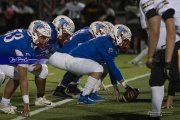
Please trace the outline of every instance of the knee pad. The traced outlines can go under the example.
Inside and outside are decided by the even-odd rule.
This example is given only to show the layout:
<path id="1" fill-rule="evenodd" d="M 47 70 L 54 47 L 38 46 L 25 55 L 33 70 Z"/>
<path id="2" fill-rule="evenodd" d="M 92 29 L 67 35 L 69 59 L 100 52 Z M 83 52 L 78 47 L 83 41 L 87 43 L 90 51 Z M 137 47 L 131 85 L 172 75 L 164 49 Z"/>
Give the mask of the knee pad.
<path id="1" fill-rule="evenodd" d="M 5 79 L 5 75 L 2 71 L 2 73 L 0 73 L 0 87 L 2 83 L 3 83 Z"/>
<path id="2" fill-rule="evenodd" d="M 42 64 L 42 69 L 38 77 L 45 79 L 47 77 L 48 73 L 48 66 L 46 64 Z"/>
<path id="3" fill-rule="evenodd" d="M 43 78 L 41 79 L 45 79 L 47 77 L 48 73 L 48 66 L 45 64 L 40 64 L 42 65 L 42 69 L 38 71 L 31 71 L 31 73 L 38 77 Z"/>

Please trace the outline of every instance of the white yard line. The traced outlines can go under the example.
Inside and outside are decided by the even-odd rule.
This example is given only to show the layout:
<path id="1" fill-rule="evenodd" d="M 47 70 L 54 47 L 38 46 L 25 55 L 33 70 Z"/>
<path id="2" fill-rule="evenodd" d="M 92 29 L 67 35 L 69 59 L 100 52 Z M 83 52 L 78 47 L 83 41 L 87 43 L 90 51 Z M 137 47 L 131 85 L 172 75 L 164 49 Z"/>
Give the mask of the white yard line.
<path id="1" fill-rule="evenodd" d="M 59 106 L 73 100 L 74 99 L 66 99 L 58 102 L 54 102 L 52 106 L 48 107 L 41 108 L 30 112 L 30 114 L 31 116 L 39 113 L 46 110 L 53 108 L 57 106 Z M 147 74 L 142 75 L 132 78 L 125 80 L 128 82 L 139 79 L 140 78 L 142 78 L 151 75 L 149 73 Z M 22 120 L 26 117 L 19 116 L 19 117 L 12 119 L 13 120 Z M 106 87 L 110 87 L 113 85 L 109 84 L 111 85 L 106 85 Z"/>

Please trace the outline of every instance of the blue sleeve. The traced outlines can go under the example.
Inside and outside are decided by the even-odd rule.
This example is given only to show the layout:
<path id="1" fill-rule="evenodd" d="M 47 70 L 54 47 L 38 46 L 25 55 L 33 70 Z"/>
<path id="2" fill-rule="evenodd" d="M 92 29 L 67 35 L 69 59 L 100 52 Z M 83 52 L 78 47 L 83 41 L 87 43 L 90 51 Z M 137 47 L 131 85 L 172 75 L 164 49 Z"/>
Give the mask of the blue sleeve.
<path id="1" fill-rule="evenodd" d="M 112 75 L 111 71 L 109 71 L 109 75 L 111 82 L 112 86 L 114 84 L 118 84 L 116 80 Z"/>
<path id="2" fill-rule="evenodd" d="M 112 75 L 112 79 L 113 78 L 117 81 L 119 81 L 123 79 L 123 77 L 120 70 L 118 68 L 115 63 L 114 58 L 112 55 L 107 52 L 103 51 L 105 50 L 101 48 L 97 48 L 97 50 L 103 59 L 106 64 L 107 64 L 108 70 L 109 71 L 110 71 Z"/>

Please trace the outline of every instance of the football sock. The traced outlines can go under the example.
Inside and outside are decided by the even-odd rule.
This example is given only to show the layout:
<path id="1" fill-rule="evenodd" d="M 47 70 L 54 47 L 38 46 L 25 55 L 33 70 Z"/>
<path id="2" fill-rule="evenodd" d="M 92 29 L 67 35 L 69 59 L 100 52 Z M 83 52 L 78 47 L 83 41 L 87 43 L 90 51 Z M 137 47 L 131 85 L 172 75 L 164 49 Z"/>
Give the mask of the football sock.
<path id="1" fill-rule="evenodd" d="M 92 92 L 95 93 L 101 84 L 101 80 L 98 80 L 94 87 Z"/>
<path id="2" fill-rule="evenodd" d="M 156 117 L 161 115 L 161 107 L 164 95 L 164 86 L 153 86 L 152 88 L 151 86 L 152 98 L 152 112 L 150 114 L 151 117 Z"/>
<path id="3" fill-rule="evenodd" d="M 42 97 L 46 94 L 44 93 L 37 93 L 37 97 L 40 98 L 38 97 Z"/>
<path id="4" fill-rule="evenodd" d="M 90 94 L 98 80 L 90 76 L 87 78 L 87 81 L 85 85 L 84 90 L 82 94 L 83 96 L 88 95 Z"/>
<path id="5" fill-rule="evenodd" d="M 5 104 L 9 104 L 10 103 L 10 99 L 5 99 L 7 98 L 2 97 L 1 103 Z"/>

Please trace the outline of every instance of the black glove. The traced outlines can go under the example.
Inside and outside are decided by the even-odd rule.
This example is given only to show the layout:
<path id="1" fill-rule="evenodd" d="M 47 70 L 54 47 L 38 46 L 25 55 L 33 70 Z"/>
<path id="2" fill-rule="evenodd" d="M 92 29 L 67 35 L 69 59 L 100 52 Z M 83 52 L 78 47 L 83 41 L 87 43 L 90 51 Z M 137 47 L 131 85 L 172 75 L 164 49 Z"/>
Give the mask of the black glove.
<path id="1" fill-rule="evenodd" d="M 164 69 L 164 73 L 167 79 L 170 80 L 171 79 L 170 75 L 170 71 L 171 63 L 169 62 L 165 62 Z"/>

